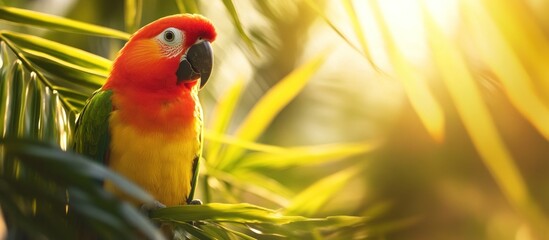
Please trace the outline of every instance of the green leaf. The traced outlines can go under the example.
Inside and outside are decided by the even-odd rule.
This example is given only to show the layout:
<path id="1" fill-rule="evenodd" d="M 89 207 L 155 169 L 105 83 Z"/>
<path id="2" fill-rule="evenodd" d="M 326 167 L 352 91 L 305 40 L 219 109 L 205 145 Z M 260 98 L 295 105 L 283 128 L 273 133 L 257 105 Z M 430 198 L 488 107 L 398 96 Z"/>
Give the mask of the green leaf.
<path id="1" fill-rule="evenodd" d="M 221 225 L 221 224 L 216 223 L 213 223 L 209 224 L 204 224 L 200 226 L 200 230 L 201 229 L 209 236 L 213 238 L 214 239 L 232 239 L 230 233 L 230 231 L 224 229 L 226 228 Z"/>
<path id="2" fill-rule="evenodd" d="M 325 58 L 325 54 L 321 54 L 302 66 L 296 69 L 288 75 L 267 92 L 256 104 L 240 125 L 235 133 L 235 137 L 245 141 L 255 141 L 274 119 L 279 112 L 297 96 L 324 62 Z M 243 149 L 233 146 L 229 146 L 223 160 L 220 164 L 220 168 L 231 167 L 234 163 L 243 153 Z"/>
<path id="3" fill-rule="evenodd" d="M 52 238 L 70 238 L 70 236 L 75 236 L 74 229 L 65 228 L 62 224 L 51 224 L 54 223 L 64 223 L 63 216 L 57 212 L 48 210 L 44 211 L 40 209 L 40 213 L 35 212 L 33 216 L 29 216 L 29 209 L 23 209 L 21 206 L 25 204 L 21 201 L 21 197 L 23 197 L 31 191 L 32 196 L 38 196 L 43 194 L 42 188 L 33 189 L 29 189 L 29 184 L 24 185 L 19 182 L 9 184 L 4 177 L 0 177 L 0 203 L 2 207 L 3 216 L 11 218 L 6 219 L 10 225 L 10 230 L 13 234 L 16 231 L 20 233 L 24 232 L 36 238 L 46 235 Z M 30 187 L 36 187 L 36 184 L 30 184 Z M 61 203 L 60 199 L 57 203 Z M 23 193 L 20 195 L 17 193 Z"/>
<path id="4" fill-rule="evenodd" d="M 217 165 L 220 160 L 220 153 L 222 146 L 221 141 L 215 141 L 214 139 L 219 140 L 220 134 L 225 133 L 244 88 L 244 83 L 243 79 L 238 79 L 230 87 L 225 94 L 220 97 L 217 104 L 210 117 L 211 121 L 208 130 L 205 131 L 205 138 L 212 141 L 208 142 L 208 146 L 206 149 L 206 158 L 211 165 Z"/>
<path id="5" fill-rule="evenodd" d="M 218 164 L 220 160 L 221 150 L 222 146 L 221 141 L 215 141 L 219 139 L 220 135 L 227 131 L 227 129 L 236 106 L 244 88 L 244 79 L 237 79 L 234 84 L 230 86 L 226 93 L 220 97 L 210 117 L 211 121 L 208 128 L 204 133 L 204 137 L 209 140 L 206 150 L 206 156 L 209 164 L 214 166 Z"/>
<path id="6" fill-rule="evenodd" d="M 101 86 L 106 78 L 110 65 L 110 61 L 78 49 L 33 36 L 4 31 L 0 31 L 0 40 L 4 40 L 5 42 L 28 69 L 36 73 L 39 80 L 47 87 L 57 91 L 61 94 L 61 102 L 75 112 L 79 110 L 91 93 Z"/>
<path id="7" fill-rule="evenodd" d="M 41 116 L 40 127 L 39 138 L 40 140 L 48 143 L 53 144 L 58 142 L 58 132 L 55 123 L 55 115 L 56 108 L 55 101 L 56 95 L 53 94 L 51 89 L 44 86 L 42 89 L 43 103 L 44 106 L 41 111 Z"/>
<path id="8" fill-rule="evenodd" d="M 239 239 L 249 240 L 253 240 L 257 239 L 255 238 L 243 233 L 243 232 L 235 230 L 234 230 L 230 227 L 232 226 L 226 227 L 222 224 L 213 224 L 221 230 L 233 235 L 234 236 L 235 236 Z"/>
<path id="9" fill-rule="evenodd" d="M 247 46 L 251 49 L 254 54 L 257 54 L 257 51 L 252 41 L 245 31 L 239 17 L 233 2 L 232 0 L 223 0 L 223 3 L 231 16 L 235 27 L 236 27 L 238 32 L 240 36 Z"/>
<path id="10" fill-rule="evenodd" d="M 338 226 L 355 224 L 365 220 L 361 217 L 341 216 L 336 216 L 325 218 L 308 218 L 300 216 L 287 216 L 280 213 L 280 212 L 246 203 L 234 204 L 211 203 L 202 205 L 186 205 L 170 207 L 151 211 L 151 218 L 160 221 L 178 221 L 182 222 L 199 221 L 232 222 L 242 224 L 274 224 L 279 225 L 292 224 L 301 226 L 318 227 L 328 227 L 337 224 Z"/>
<path id="11" fill-rule="evenodd" d="M 9 122 L 10 118 L 8 116 L 11 110 L 9 103 L 10 99 L 11 90 L 10 89 L 10 81 L 7 75 L 9 71 L 5 70 L 9 67 L 8 64 L 12 61 L 13 55 L 9 49 L 3 41 L 0 41 L 0 102 L 0 120 L 1 132 L 2 136 L 5 136 L 8 129 Z"/>
<path id="12" fill-rule="evenodd" d="M 363 217 L 351 216 L 329 216 L 324 218 L 307 218 L 307 220 L 301 221 L 295 221 L 287 224 L 288 228 L 296 229 L 301 230 L 312 229 L 316 228 L 329 229 L 333 230 L 342 227 L 349 226 L 364 223 L 367 219 Z"/>
<path id="13" fill-rule="evenodd" d="M 248 154 L 240 161 L 236 168 L 255 168 L 259 167 L 266 168 L 279 169 L 297 166 L 306 166 L 342 160 L 349 157 L 369 152 L 377 148 L 378 143 L 350 143 L 348 144 L 343 143 L 333 144 L 299 147 L 284 148 L 277 152 L 257 152 Z"/>
<path id="14" fill-rule="evenodd" d="M 109 60 L 94 54 L 72 47 L 52 41 L 31 35 L 6 31 L 0 31 L 0 36 L 12 42 L 18 47 L 26 51 L 42 52 L 42 54 L 46 54 L 69 63 L 88 69 L 88 71 L 96 71 L 97 74 L 103 75 L 107 75 L 110 70 L 112 62 Z"/>
<path id="15" fill-rule="evenodd" d="M 232 136 L 214 133 L 214 131 L 206 130 L 204 134 L 206 139 L 209 140 L 208 151 L 209 152 L 214 150 L 211 150 L 213 143 L 220 144 L 218 145 L 224 144 L 236 146 L 249 150 L 275 154 L 277 153 L 281 153 L 287 149 L 277 146 L 259 143 L 255 142 L 245 141 Z M 206 155 L 211 159 L 213 154 L 211 155 Z M 212 165 L 216 162 L 210 162 Z"/>
<path id="16" fill-rule="evenodd" d="M 43 172 L 44 175 L 49 176 L 53 179 L 63 180 L 66 175 L 61 173 L 69 171 L 75 174 L 85 174 L 88 178 L 99 179 L 107 179 L 124 190 L 125 193 L 142 202 L 149 202 L 153 201 L 152 197 L 134 184 L 109 170 L 102 165 L 96 163 L 80 155 L 70 152 L 66 152 L 47 144 L 21 139 L 15 140 L 7 139 L 2 139 L 0 142 L 4 147 L 5 151 L 9 151 L 13 155 L 20 156 L 22 161 L 30 168 L 38 170 L 45 165 L 51 166 L 48 170 Z M 89 184 L 96 184 L 87 178 L 85 181 Z"/>
<path id="17" fill-rule="evenodd" d="M 354 176 L 359 172 L 361 166 L 354 166 L 345 170 L 339 171 L 320 180 L 304 190 L 291 201 L 290 205 L 286 208 L 285 213 L 289 214 L 312 215 L 319 211 L 326 203 L 334 195 Z"/>
<path id="18" fill-rule="evenodd" d="M 281 206 L 285 206 L 288 205 L 288 197 L 293 195 L 293 193 L 280 183 L 269 177 L 258 173 L 246 171 L 235 171 L 228 173 L 213 169 L 208 169 L 207 174 L 219 180 L 229 183 L 233 187 L 253 194 L 277 204 Z"/>
<path id="19" fill-rule="evenodd" d="M 102 236 L 115 236 L 123 238 L 133 238 L 138 234 L 143 234 L 152 239 L 161 239 L 162 237 L 153 225 L 137 210 L 128 204 L 117 199 L 110 193 L 105 191 L 99 182 L 107 180 L 111 181 L 125 191 L 128 195 L 145 202 L 153 201 L 152 197 L 136 186 L 128 181 L 89 159 L 73 153 L 62 151 L 59 147 L 34 141 L 18 139 L 1 139 L 0 144 L 3 166 L 18 166 L 11 171 L 3 171 L 0 175 L 0 190 L 8 194 L 0 194 L 0 200 L 3 204 L 13 197 L 26 203 L 37 201 L 38 210 L 49 212 L 48 206 L 54 207 L 51 213 L 44 216 L 60 216 L 56 222 L 34 222 L 35 218 L 27 216 L 22 224 L 42 226 L 53 224 L 63 227 L 75 228 L 82 224 L 82 229 L 86 229 Z M 29 211 L 30 205 L 21 203 L 17 207 L 27 215 L 33 213 Z M 67 223 L 62 219 L 67 219 L 65 207 L 67 199 L 67 192 L 68 188 L 69 212 Z"/>
<path id="20" fill-rule="evenodd" d="M 35 139 L 39 139 L 39 132 L 40 112 L 42 104 L 41 88 L 44 86 L 41 83 L 37 78 L 37 74 L 31 73 L 28 79 L 28 82 L 26 90 L 26 96 L 24 106 L 24 114 L 25 118 L 24 121 L 24 125 L 25 137 Z"/>
<path id="21" fill-rule="evenodd" d="M 143 0 L 125 0 L 125 4 L 124 8 L 125 12 L 124 18 L 125 16 L 125 27 L 126 31 L 131 33 L 135 32 L 138 28 L 140 24 L 142 12 Z"/>
<path id="22" fill-rule="evenodd" d="M 176 3 L 180 13 L 199 13 L 198 5 L 196 1 L 197 0 L 175 0 Z"/>
<path id="23" fill-rule="evenodd" d="M 5 64 L 6 66 L 10 68 L 3 77 L 3 81 L 6 81 L 7 89 L 6 110 L 4 118 L 6 122 L 5 128 L 3 136 L 14 137 L 20 137 L 24 134 L 23 123 L 24 116 L 23 107 L 24 107 L 23 102 L 26 96 L 25 91 L 25 75 L 22 62 L 16 59 L 11 65 Z"/>
<path id="24" fill-rule="evenodd" d="M 57 82 L 51 81 L 54 85 L 54 89 L 57 89 L 57 86 L 61 87 L 80 88 L 80 92 L 90 91 L 87 89 L 94 90 L 99 89 L 108 77 L 101 72 L 90 70 L 56 58 L 40 52 L 30 51 L 26 51 L 26 58 L 42 70 L 45 70 L 49 74 L 60 77 L 64 81 L 59 81 Z"/>
<path id="25" fill-rule="evenodd" d="M 210 235 L 203 230 L 188 223 L 184 222 L 175 222 L 175 221 L 172 223 L 176 223 L 179 228 L 189 234 L 193 236 L 197 239 L 205 240 L 214 239 Z M 175 229 L 175 230 L 177 233 L 180 229 Z"/>
<path id="26" fill-rule="evenodd" d="M 16 23 L 50 29 L 69 32 L 115 38 L 126 40 L 129 40 L 130 34 L 116 30 L 95 25 L 81 22 L 60 17 L 29 10 L 9 7 L 0 7 L 0 19 Z"/>

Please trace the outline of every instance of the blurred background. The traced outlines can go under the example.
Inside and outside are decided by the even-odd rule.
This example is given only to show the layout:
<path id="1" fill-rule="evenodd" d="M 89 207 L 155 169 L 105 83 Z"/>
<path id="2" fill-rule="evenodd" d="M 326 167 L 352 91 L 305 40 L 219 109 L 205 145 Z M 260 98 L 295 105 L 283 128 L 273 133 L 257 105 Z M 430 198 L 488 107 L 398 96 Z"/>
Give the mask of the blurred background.
<path id="1" fill-rule="evenodd" d="M 214 167 L 231 148 L 216 143 L 236 144 L 243 123 L 256 104 L 275 86 L 289 74 L 313 61 L 319 63 L 295 98 L 274 113 L 273 119 L 253 137 L 243 140 L 266 147 L 306 148 L 311 157 L 339 143 L 354 147 L 340 156 L 334 150 L 317 163 L 237 168 L 248 160 L 262 156 L 252 149 L 245 152 L 231 172 L 243 182 L 256 182 L 258 175 L 273 181 L 269 188 L 259 180 L 252 190 L 246 191 L 215 178 L 205 178 L 202 184 L 211 187 L 199 189 L 199 197 L 214 202 L 248 202 L 272 208 L 292 208 L 297 196 L 316 185 L 316 190 L 303 195 L 315 200 L 315 192 L 325 186 L 329 195 L 316 210 L 298 212 L 315 218 L 333 215 L 365 216 L 372 219 L 363 231 L 355 229 L 355 238 L 406 239 L 543 239 L 548 230 L 549 190 L 549 30 L 549 1 L 543 0 L 377 0 L 286 0 L 272 1 L 232 0 L 240 22 L 236 24 L 225 1 L 175 1 L 143 0 L 137 24 L 128 24 L 126 5 L 133 1 L 41 0 L 0 0 L 0 4 L 38 11 L 129 32 L 160 17 L 180 12 L 186 2 L 195 2 L 198 11 L 213 21 L 219 36 L 214 44 L 216 70 L 201 96 L 207 124 L 205 158 Z M 125 41 L 120 40 L 50 31 L 0 22 L 0 28 L 29 33 L 85 50 L 112 60 Z M 239 99 L 223 132 L 215 132 L 220 107 L 232 92 Z M 285 196 L 279 200 L 272 194 L 263 195 L 261 188 Z M 269 161 L 278 162 L 277 156 L 270 156 Z M 282 185 L 286 193 L 276 192 Z M 218 154 L 212 148 L 223 148 Z"/>

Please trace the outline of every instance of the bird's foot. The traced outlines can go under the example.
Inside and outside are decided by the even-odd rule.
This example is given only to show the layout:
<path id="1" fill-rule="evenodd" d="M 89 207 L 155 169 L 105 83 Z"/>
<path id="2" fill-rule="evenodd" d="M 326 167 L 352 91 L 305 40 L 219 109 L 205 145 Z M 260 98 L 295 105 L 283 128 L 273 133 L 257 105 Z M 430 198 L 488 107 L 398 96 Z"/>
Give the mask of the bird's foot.
<path id="1" fill-rule="evenodd" d="M 191 200 L 188 204 L 189 205 L 203 205 L 203 202 L 199 199 L 195 199 Z M 200 224 L 200 222 L 198 221 L 192 221 L 191 224 L 196 227 L 198 227 Z"/>
<path id="2" fill-rule="evenodd" d="M 140 209 L 143 214 L 147 216 L 150 216 L 151 211 L 162 208 L 165 208 L 166 206 L 158 201 L 155 201 L 151 202 L 145 203 L 141 205 Z"/>

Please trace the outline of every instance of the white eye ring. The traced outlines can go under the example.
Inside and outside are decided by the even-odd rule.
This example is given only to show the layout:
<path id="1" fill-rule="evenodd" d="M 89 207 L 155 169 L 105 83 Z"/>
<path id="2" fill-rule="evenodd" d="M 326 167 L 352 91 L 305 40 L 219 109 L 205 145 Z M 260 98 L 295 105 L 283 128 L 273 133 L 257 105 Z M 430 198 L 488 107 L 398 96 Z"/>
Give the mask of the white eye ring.
<path id="1" fill-rule="evenodd" d="M 170 27 L 161 32 L 156 38 L 163 43 L 167 45 L 181 45 L 183 41 L 183 32 L 180 30 L 176 28 L 172 27 Z"/>

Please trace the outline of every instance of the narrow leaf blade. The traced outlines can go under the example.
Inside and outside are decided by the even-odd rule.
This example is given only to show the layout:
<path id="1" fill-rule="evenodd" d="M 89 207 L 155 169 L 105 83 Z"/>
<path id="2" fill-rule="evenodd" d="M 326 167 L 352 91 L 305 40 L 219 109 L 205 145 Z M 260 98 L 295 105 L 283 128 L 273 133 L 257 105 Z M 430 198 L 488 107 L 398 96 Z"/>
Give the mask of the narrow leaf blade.
<path id="1" fill-rule="evenodd" d="M 251 39 L 245 31 L 232 0 L 223 0 L 223 3 L 231 16 L 233 20 L 234 25 L 239 33 L 240 36 L 247 46 L 251 49 L 254 54 L 257 54 L 257 51 Z"/>
<path id="2" fill-rule="evenodd" d="M 238 164 L 238 168 L 265 168 L 280 169 L 298 166 L 307 166 L 336 161 L 372 151 L 377 147 L 378 143 L 353 143 L 345 144 L 332 144 L 312 146 L 286 148 L 282 151 L 276 152 L 257 152 L 246 155 Z"/>
<path id="3" fill-rule="evenodd" d="M 50 29 L 69 32 L 115 38 L 126 40 L 131 36 L 127 33 L 113 29 L 108 28 L 86 23 L 55 16 L 34 11 L 10 7 L 0 7 L 0 19 L 16 23 Z"/>
<path id="4" fill-rule="evenodd" d="M 240 125 L 235 134 L 235 137 L 247 141 L 254 141 L 263 132 L 276 116 L 287 104 L 297 96 L 324 62 L 326 56 L 323 54 L 318 56 L 302 66 L 296 69 L 279 82 L 262 97 L 253 108 Z M 229 165 L 243 153 L 243 149 L 234 146 L 230 146 L 227 150 L 225 160 L 222 164 Z"/>
<path id="5" fill-rule="evenodd" d="M 125 0 L 125 8 L 124 6 L 125 14 L 124 13 L 125 21 L 125 27 L 126 31 L 132 33 L 136 31 L 139 25 L 141 20 L 142 10 L 143 1 L 141 0 Z"/>
<path id="6" fill-rule="evenodd" d="M 354 166 L 353 167 L 345 170 L 339 171 L 320 180 L 315 183 L 303 191 L 293 199 L 290 205 L 286 208 L 285 213 L 291 215 L 310 215 L 314 214 L 322 208 L 330 198 L 336 194 L 341 188 L 345 184 L 354 176 L 357 174 L 360 167 Z"/>

